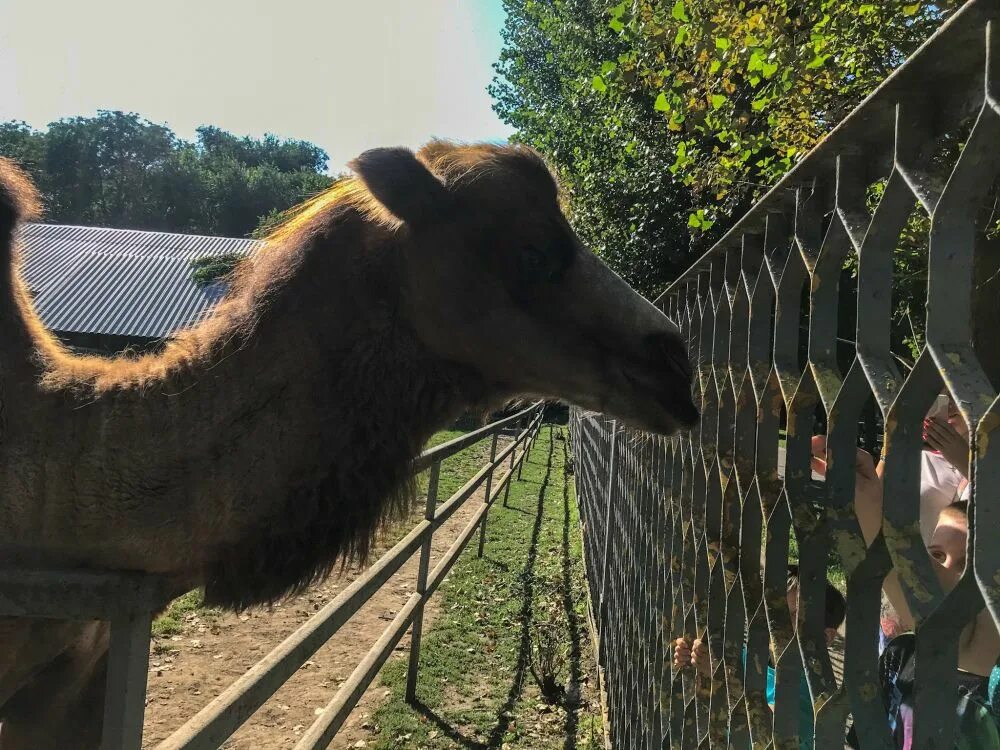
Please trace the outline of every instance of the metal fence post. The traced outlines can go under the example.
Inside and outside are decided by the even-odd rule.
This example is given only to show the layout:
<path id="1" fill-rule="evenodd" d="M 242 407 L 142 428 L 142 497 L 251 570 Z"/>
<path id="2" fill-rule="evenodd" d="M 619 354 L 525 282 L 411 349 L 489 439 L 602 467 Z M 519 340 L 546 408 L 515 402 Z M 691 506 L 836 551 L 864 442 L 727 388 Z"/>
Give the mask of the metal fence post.
<path id="1" fill-rule="evenodd" d="M 421 548 L 416 589 L 422 600 L 416 609 L 412 627 L 406 693 L 406 699 L 409 704 L 414 704 L 416 699 L 415 694 L 418 676 L 424 608 L 428 574 L 434 527 L 432 526 Z M 435 514 L 440 470 L 440 461 L 432 463 L 429 476 L 424 519 L 433 522 Z"/>
<path id="2" fill-rule="evenodd" d="M 112 620 L 107 672 L 106 693 L 101 750 L 140 750 L 142 743 L 143 725 L 152 619 L 150 610 L 120 615 Z"/>
<path id="3" fill-rule="evenodd" d="M 511 484 L 513 479 L 510 475 L 505 483 L 503 505 L 505 508 L 509 507 L 508 503 Z M 516 448 L 511 451 L 509 460 L 508 475 L 512 474 L 513 471 L 516 453 Z"/>
<path id="4" fill-rule="evenodd" d="M 598 632 L 598 649 L 599 659 L 604 659 L 604 639 L 606 626 L 607 606 L 606 586 L 607 582 L 610 556 L 610 549 L 611 527 L 613 523 L 612 511 L 614 487 L 617 475 L 617 421 L 612 419 L 610 434 L 610 451 L 608 467 L 608 481 L 605 514 L 605 532 L 601 573 L 600 599 L 597 628 Z"/>
<path id="5" fill-rule="evenodd" d="M 528 453 L 530 449 L 530 443 L 531 437 L 530 432 L 525 436 L 524 443 L 522 447 L 522 458 L 518 466 L 518 471 L 517 478 L 519 482 L 522 478 L 522 472 L 524 464 L 528 457 Z M 532 417 L 527 418 L 528 422 L 525 428 L 530 430 L 531 423 L 530 419 L 534 418 Z"/>
<path id="6" fill-rule="evenodd" d="M 494 432 L 492 442 L 490 456 L 490 469 L 486 479 L 484 499 L 483 503 L 489 505 L 495 468 L 493 465 L 495 463 L 499 434 L 498 432 Z M 483 517 L 480 528 L 480 535 L 478 549 L 478 557 L 482 558 L 484 553 L 485 537 L 488 514 L 488 508 Z"/>

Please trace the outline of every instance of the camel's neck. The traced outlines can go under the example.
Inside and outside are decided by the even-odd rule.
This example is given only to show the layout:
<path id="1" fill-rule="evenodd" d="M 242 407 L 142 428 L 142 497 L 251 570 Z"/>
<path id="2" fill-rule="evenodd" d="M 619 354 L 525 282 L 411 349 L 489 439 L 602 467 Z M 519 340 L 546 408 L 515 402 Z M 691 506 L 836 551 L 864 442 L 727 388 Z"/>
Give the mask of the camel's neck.
<path id="1" fill-rule="evenodd" d="M 2 335 L 0 343 L 0 369 L 7 373 L 6 378 L 29 377 L 31 372 L 37 371 L 35 360 L 36 343 L 35 332 L 42 330 L 37 317 L 31 308 L 30 298 L 26 287 L 19 277 L 15 259 L 0 252 L 0 331 Z"/>
<path id="2" fill-rule="evenodd" d="M 319 241 L 300 256 L 260 260 L 294 267 L 286 281 L 250 290 L 260 298 L 225 302 L 220 316 L 232 315 L 238 324 L 216 322 L 180 341 L 162 358 L 128 364 L 84 359 L 60 360 L 44 374 L 46 388 L 23 394 L 15 411 L 20 428 L 13 449 L 0 452 L 0 497 L 24 499 L 0 504 L 0 543 L 6 534 L 46 547 L 66 559 L 104 566 L 176 572 L 183 564 L 204 572 L 216 600 L 231 603 L 270 598 L 329 568 L 338 556 L 363 554 L 379 521 L 399 507 L 411 460 L 432 432 L 483 395 L 476 375 L 433 358 L 400 318 L 396 306 L 399 285 L 391 247 L 369 247 L 348 227 Z M 13 468 L 29 456 L 34 464 Z"/>

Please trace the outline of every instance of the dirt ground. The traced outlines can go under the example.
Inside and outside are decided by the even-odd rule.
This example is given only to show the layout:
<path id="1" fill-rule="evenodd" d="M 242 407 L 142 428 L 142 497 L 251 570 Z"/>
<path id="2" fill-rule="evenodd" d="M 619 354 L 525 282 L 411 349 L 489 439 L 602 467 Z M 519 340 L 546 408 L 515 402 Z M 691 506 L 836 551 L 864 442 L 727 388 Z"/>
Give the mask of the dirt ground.
<path id="1" fill-rule="evenodd" d="M 154 639 L 151 652 L 143 748 L 152 748 L 180 726 L 354 580 L 361 571 L 353 568 L 271 609 L 259 609 L 238 615 L 231 613 L 187 613 L 181 634 Z M 293 746 L 371 647 L 415 589 L 419 554 L 415 554 L 338 633 L 328 642 L 222 747 L 226 750 L 258 750 Z M 365 748 L 372 726 L 370 718 L 389 692 L 376 679 L 331 745 L 330 748 Z M 431 568 L 458 536 L 482 501 L 481 491 L 462 506 L 433 537 Z M 409 638 L 406 634 L 391 658 L 407 658 Z M 438 613 L 434 597 L 425 610 L 425 622 L 433 622 Z"/>

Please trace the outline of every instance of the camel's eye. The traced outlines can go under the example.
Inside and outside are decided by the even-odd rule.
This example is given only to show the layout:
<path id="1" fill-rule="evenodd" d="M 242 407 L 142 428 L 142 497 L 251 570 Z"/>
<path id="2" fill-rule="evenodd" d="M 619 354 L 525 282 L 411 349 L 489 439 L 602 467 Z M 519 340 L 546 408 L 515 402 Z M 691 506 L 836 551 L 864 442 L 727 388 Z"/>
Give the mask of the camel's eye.
<path id="1" fill-rule="evenodd" d="M 520 252 L 519 262 L 521 273 L 526 281 L 548 281 L 554 273 L 548 256 L 536 247 L 529 245 L 522 248 Z"/>

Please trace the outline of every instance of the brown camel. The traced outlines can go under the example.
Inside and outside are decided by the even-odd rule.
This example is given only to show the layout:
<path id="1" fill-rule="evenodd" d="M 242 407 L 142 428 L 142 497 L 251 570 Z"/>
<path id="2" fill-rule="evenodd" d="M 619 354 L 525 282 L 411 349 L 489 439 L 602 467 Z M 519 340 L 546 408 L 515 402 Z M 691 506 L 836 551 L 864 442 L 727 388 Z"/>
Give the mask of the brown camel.
<path id="1" fill-rule="evenodd" d="M 38 210 L 33 187 L 8 161 L 0 167 L 0 564 L 138 570 L 167 575 L 178 592 L 204 585 L 207 602 L 236 608 L 273 601 L 326 575 L 339 560 L 364 558 L 379 526 L 408 507 L 411 462 L 431 435 L 467 408 L 486 408 L 519 396 L 561 398 L 665 434 L 698 419 L 690 394 L 691 370 L 683 342 L 670 322 L 581 245 L 560 210 L 556 183 L 540 158 L 527 148 L 433 142 L 416 153 L 400 148 L 369 150 L 351 164 L 355 174 L 304 205 L 235 278 L 230 293 L 208 320 L 174 339 L 160 355 L 111 359 L 72 355 L 42 328 L 18 276 L 13 241 L 16 223 Z M 99 743 L 107 627 L 0 619 L 0 749 L 90 747 Z"/>

